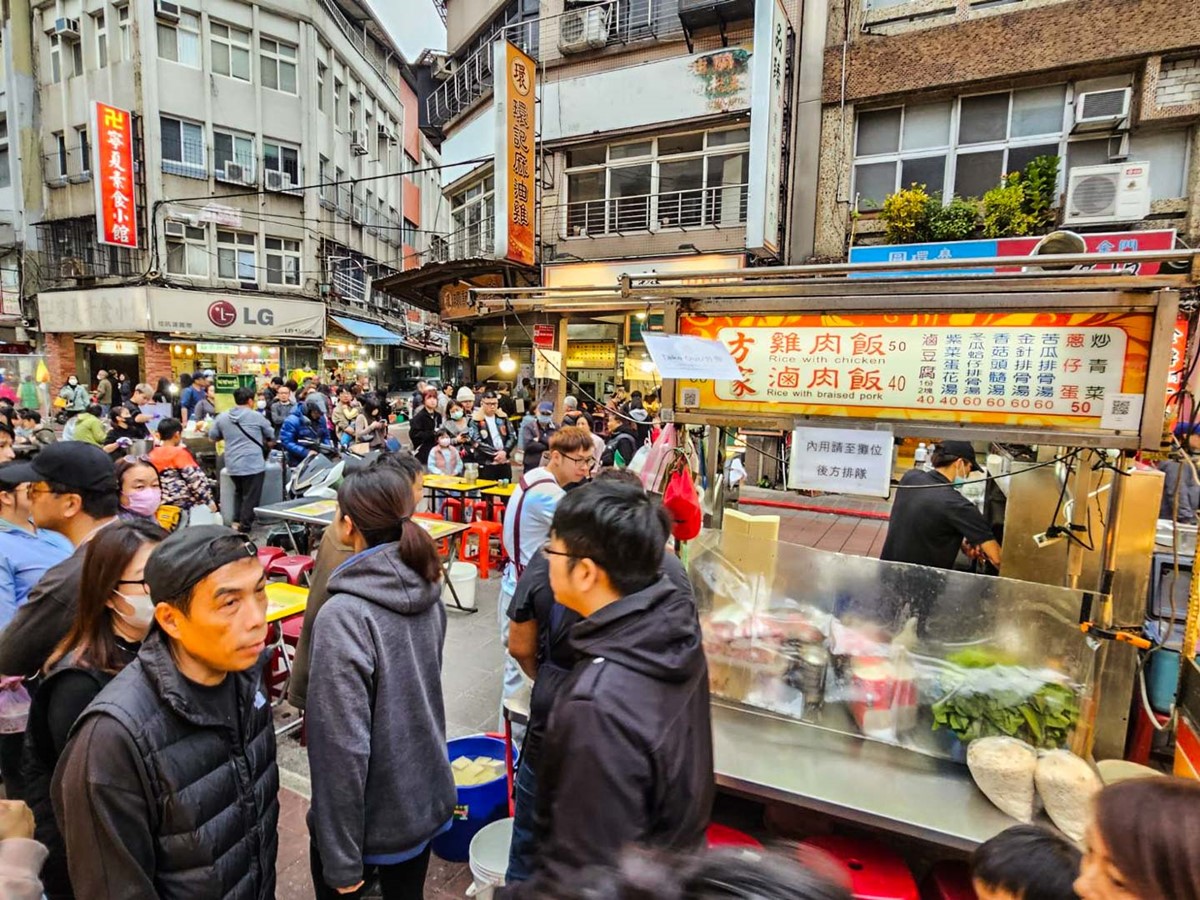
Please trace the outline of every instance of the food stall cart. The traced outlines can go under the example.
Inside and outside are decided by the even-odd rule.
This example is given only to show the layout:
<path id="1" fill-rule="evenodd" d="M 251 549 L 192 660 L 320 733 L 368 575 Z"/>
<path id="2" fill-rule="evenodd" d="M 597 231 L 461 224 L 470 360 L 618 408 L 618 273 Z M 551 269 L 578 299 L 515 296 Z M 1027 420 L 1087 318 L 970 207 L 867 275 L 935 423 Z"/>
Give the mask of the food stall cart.
<path id="1" fill-rule="evenodd" d="M 792 473 L 806 467 L 845 493 L 872 480 L 881 443 L 906 436 L 1029 445 L 1036 458 L 1006 475 L 1009 488 L 1040 481 L 1037 520 L 1010 501 L 1002 577 L 995 578 L 842 555 L 763 540 L 742 540 L 721 528 L 722 506 L 712 503 L 712 529 L 690 545 L 687 557 L 699 602 L 711 672 L 716 779 L 723 788 L 766 800 L 781 801 L 965 850 L 1013 823 L 977 793 L 962 762 L 967 740 L 983 735 L 1012 733 L 1040 747 L 1065 747 L 1103 759 L 1123 756 L 1137 657 L 1132 645 L 1102 638 L 1142 623 L 1162 475 L 1134 467 L 1124 452 L 1161 447 L 1178 292 L 1192 277 L 1156 271 L 1164 260 L 1186 273 L 1200 255 L 1173 251 L 1056 256 L 1055 271 L 1023 270 L 1028 258 L 994 260 L 995 267 L 1019 267 L 1013 275 L 921 278 L 920 271 L 966 268 L 955 261 L 761 268 L 729 273 L 651 273 L 622 276 L 617 292 L 599 285 L 576 298 L 553 292 L 473 291 L 480 316 L 529 307 L 549 311 L 662 308 L 666 334 L 716 339 L 727 347 L 743 377 L 727 381 L 663 379 L 663 420 L 708 428 L 708 459 L 716 459 L 722 428 L 858 431 L 863 439 L 793 440 Z M 1153 264 L 1156 274 L 1125 274 Z"/>

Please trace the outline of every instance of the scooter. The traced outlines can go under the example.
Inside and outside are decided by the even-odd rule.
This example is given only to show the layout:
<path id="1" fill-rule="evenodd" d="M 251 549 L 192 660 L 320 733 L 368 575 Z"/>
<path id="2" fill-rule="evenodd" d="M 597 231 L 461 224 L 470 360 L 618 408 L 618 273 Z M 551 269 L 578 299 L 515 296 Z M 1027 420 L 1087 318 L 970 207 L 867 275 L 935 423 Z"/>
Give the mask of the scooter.
<path id="1" fill-rule="evenodd" d="M 337 489 L 345 475 L 367 465 L 379 455 L 379 451 L 370 451 L 365 454 L 358 454 L 346 448 L 302 440 L 300 444 L 312 452 L 292 471 L 287 490 L 290 498 L 336 498 Z"/>

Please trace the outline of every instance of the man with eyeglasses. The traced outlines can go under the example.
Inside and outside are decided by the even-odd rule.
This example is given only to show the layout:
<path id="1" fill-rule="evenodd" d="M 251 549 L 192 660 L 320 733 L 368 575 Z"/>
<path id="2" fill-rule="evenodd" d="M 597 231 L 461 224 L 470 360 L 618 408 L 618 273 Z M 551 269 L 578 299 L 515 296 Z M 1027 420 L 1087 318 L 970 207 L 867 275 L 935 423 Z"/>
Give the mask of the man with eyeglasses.
<path id="1" fill-rule="evenodd" d="M 128 897 L 264 898 L 275 897 L 279 780 L 271 706 L 261 687 L 267 637 L 265 576 L 250 538 L 222 526 L 208 525 L 180 529 L 156 547 L 145 566 L 144 579 L 155 602 L 155 627 L 142 644 L 138 657 L 106 686 L 78 720 L 54 776 L 50 792 L 67 851 L 72 886 L 78 898 Z"/>
<path id="2" fill-rule="evenodd" d="M 694 601 L 664 570 L 665 547 L 672 524 L 662 504 L 639 486 L 611 478 L 594 482 L 569 493 L 555 509 L 549 543 L 544 547 L 554 601 L 581 617 L 569 635 L 577 658 L 554 700 L 540 757 L 533 838 L 535 857 L 532 877 L 500 889 L 498 898 L 562 896 L 584 868 L 613 865 L 624 847 L 694 851 L 702 847 L 714 795 L 711 719 L 707 668 Z"/>
<path id="3" fill-rule="evenodd" d="M 505 416 L 499 413 L 499 398 L 495 391 L 486 391 L 481 400 L 481 417 L 471 419 L 468 428 L 471 459 L 480 464 L 480 478 L 492 480 L 509 480 L 513 477 L 509 455 L 517 444 L 516 431 Z"/>
<path id="4" fill-rule="evenodd" d="M 568 487 L 584 480 L 590 475 L 593 462 L 593 446 L 589 435 L 577 427 L 562 427 L 550 436 L 548 462 L 542 467 L 525 472 L 506 506 L 503 527 L 503 544 L 509 560 L 503 575 L 497 611 L 502 643 L 508 649 L 510 622 L 507 611 L 519 578 L 531 559 L 548 539 L 550 525 L 555 509 Z M 512 657 L 506 653 L 502 701 L 519 691 L 523 683 L 520 667 Z M 516 627 L 529 629 L 529 623 L 520 623 Z M 536 622 L 531 629 L 536 640 Z M 518 728 L 516 736 L 519 740 L 522 731 Z"/>

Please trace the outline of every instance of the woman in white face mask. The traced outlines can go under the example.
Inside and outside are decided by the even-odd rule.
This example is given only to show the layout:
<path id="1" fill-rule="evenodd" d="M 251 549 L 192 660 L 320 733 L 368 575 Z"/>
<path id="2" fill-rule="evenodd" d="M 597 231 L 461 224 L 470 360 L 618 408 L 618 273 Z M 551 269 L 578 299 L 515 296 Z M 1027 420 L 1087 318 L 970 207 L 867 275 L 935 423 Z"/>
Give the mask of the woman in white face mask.
<path id="1" fill-rule="evenodd" d="M 50 798 L 51 777 L 74 722 L 105 685 L 136 657 L 140 645 L 152 626 L 155 605 L 143 581 L 143 569 L 153 549 L 167 534 L 148 520 L 122 520 L 102 528 L 88 543 L 81 575 L 81 589 L 75 623 L 44 666 L 42 682 L 30 707 L 22 764 L 25 783 L 24 798 L 35 813 L 35 838 L 51 851 L 42 871 L 47 896 L 70 895 L 64 844 L 58 832 Z"/>

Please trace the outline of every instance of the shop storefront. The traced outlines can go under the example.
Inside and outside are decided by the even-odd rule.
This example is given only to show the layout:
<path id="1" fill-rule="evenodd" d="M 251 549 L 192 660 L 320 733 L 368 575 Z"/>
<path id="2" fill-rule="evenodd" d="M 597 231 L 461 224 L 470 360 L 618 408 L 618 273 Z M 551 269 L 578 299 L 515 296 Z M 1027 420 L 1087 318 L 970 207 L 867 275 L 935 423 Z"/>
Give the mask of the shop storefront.
<path id="1" fill-rule="evenodd" d="M 38 295 L 40 329 L 46 336 L 47 346 L 62 372 L 52 374 L 52 380 L 69 372 L 91 379 L 100 368 L 124 373 L 132 379 L 154 382 L 161 378 L 176 380 L 184 373 L 208 368 L 220 373 L 269 378 L 300 366 L 316 364 L 325 329 L 324 304 L 314 301 L 280 297 L 218 293 L 142 286 L 42 293 Z"/>

